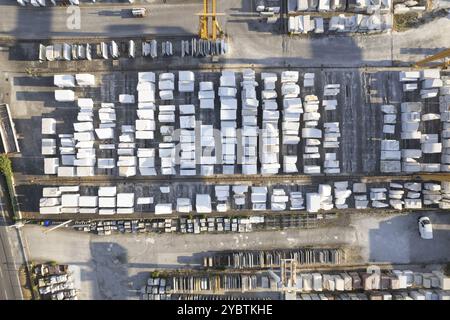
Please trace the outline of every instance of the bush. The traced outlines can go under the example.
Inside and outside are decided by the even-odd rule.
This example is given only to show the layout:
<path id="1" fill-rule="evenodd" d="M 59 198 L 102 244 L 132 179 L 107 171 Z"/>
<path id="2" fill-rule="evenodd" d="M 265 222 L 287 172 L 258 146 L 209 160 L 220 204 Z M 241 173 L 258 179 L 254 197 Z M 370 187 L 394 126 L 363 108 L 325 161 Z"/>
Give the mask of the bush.
<path id="1" fill-rule="evenodd" d="M 7 155 L 5 154 L 1 154 L 0 157 L 0 170 L 5 177 L 8 176 L 12 176 L 12 169 L 11 162 Z"/>
<path id="2" fill-rule="evenodd" d="M 18 211 L 17 201 L 14 195 L 14 191 L 13 182 L 12 180 L 13 174 L 11 162 L 7 155 L 8 154 L 1 154 L 0 157 L 0 171 L 3 175 L 5 178 L 7 186 L 9 196 L 11 203 L 12 208 L 14 213 L 14 217 L 16 216 L 16 212 Z"/>
<path id="3" fill-rule="evenodd" d="M 450 276 L 450 263 L 447 263 L 444 270 L 444 274 L 447 276 Z"/>
<path id="4" fill-rule="evenodd" d="M 57 264 L 57 262 L 52 260 L 53 261 L 49 261 L 48 264 L 48 265 L 52 266 L 56 266 Z"/>
<path id="5" fill-rule="evenodd" d="M 38 287 L 36 285 L 32 285 L 31 292 L 32 290 L 32 295 L 34 300 L 40 300 L 40 295 Z"/>
<path id="6" fill-rule="evenodd" d="M 397 31 L 403 31 L 416 26 L 421 22 L 421 20 L 418 13 L 416 12 L 409 12 L 407 13 L 394 15 L 394 29 Z"/>

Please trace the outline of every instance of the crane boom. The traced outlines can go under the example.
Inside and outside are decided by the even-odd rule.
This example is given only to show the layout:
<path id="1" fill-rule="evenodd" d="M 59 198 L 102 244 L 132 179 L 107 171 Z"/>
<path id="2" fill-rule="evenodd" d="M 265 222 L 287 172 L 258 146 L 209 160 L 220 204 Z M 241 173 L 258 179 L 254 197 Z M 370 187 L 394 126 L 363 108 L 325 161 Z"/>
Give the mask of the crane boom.
<path id="1" fill-rule="evenodd" d="M 416 62 L 414 66 L 418 68 L 426 66 L 427 63 L 439 60 L 443 60 L 441 64 L 437 65 L 440 67 L 444 69 L 446 69 L 450 64 L 449 58 L 450 56 L 450 49 L 446 49 L 438 53 L 423 59 Z"/>
<path id="2" fill-rule="evenodd" d="M 419 178 L 424 181 L 436 181 L 443 182 L 447 181 L 450 182 L 450 173 L 420 173 L 422 174 L 418 174 L 416 178 Z"/>
<path id="3" fill-rule="evenodd" d="M 198 14 L 199 16 L 199 37 L 202 39 L 207 40 L 209 39 L 214 40 L 218 39 L 216 38 L 224 33 L 223 32 L 218 22 L 217 16 L 225 15 L 222 13 L 216 13 L 216 0 L 203 0 L 203 12 Z M 209 23 L 211 17 L 212 31 L 210 35 Z M 212 12 L 209 11 L 210 7 L 210 1 L 212 2 L 211 6 Z"/>

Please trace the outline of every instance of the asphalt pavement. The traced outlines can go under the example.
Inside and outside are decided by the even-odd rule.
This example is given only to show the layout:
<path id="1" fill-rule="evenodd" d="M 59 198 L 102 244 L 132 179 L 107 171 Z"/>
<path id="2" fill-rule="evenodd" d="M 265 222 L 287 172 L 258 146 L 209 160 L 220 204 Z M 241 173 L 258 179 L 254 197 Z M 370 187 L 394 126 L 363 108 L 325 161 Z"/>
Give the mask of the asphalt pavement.
<path id="1" fill-rule="evenodd" d="M 5 227 L 1 225 L 0 230 L 0 243 L 1 241 L 0 250 L 0 300 L 7 300 L 14 299 L 15 297 L 13 286 L 13 281 L 11 278 L 9 270 L 8 251 L 10 251 L 9 244 L 7 239 L 8 235 L 7 235 Z M 3 223 L 3 220 L 0 222 Z"/>
<path id="2" fill-rule="evenodd" d="M 0 203 L 0 209 L 1 213 L 0 220 L 0 300 L 19 300 L 23 299 L 18 276 L 19 274 L 19 265 L 16 263 L 16 259 L 21 259 L 15 253 L 16 251 L 12 244 L 13 239 L 17 236 L 18 231 L 7 226 L 5 218 L 5 213 L 3 209 L 3 203 Z"/>

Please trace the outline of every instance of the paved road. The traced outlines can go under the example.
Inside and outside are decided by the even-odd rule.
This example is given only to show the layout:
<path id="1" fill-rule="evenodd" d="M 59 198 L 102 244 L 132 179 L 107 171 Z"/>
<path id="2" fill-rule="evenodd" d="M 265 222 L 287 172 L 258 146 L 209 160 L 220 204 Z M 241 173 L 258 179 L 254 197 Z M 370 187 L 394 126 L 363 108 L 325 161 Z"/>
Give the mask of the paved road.
<path id="1" fill-rule="evenodd" d="M 149 10 L 150 14 L 147 18 L 133 18 L 130 10 L 134 5 L 122 6 L 109 5 L 86 7 L 79 8 L 80 12 L 79 27 L 71 17 L 75 17 L 75 13 L 66 7 L 55 7 L 41 8 L 0 5 L 1 9 L 7 12 L 0 21 L 0 35 L 17 37 L 23 39 L 43 39 L 51 37 L 108 36 L 139 36 L 143 34 L 156 34 L 160 35 L 189 34 L 196 33 L 198 24 L 198 18 L 195 14 L 201 11 L 201 2 L 196 3 L 163 5 L 159 4 L 141 5 Z"/>
<path id="2" fill-rule="evenodd" d="M 8 238 L 5 227 L 1 225 L 0 230 L 0 243 L 1 241 L 0 250 L 0 300 L 14 299 L 14 292 L 12 280 L 10 276 L 9 270 L 8 256 L 10 256 L 10 250 L 7 238 Z M 0 219 L 2 222 L 3 224 L 3 219 Z"/>
<path id="3" fill-rule="evenodd" d="M 15 255 L 16 250 L 12 245 L 18 230 L 6 228 L 5 213 L 3 210 L 3 204 L 0 202 L 0 209 L 1 213 L 0 218 L 0 300 L 19 300 L 23 298 L 21 293 L 20 284 L 18 276 L 18 264 L 16 263 L 16 259 L 21 259 Z"/>
<path id="4" fill-rule="evenodd" d="M 220 234 L 182 235 L 162 234 L 116 235 L 104 237 L 63 229 L 44 234 L 44 228 L 36 226 L 26 226 L 23 230 L 24 237 L 28 240 L 32 260 L 55 260 L 61 263 L 73 264 L 80 268 L 81 278 L 81 299 L 119 299 L 135 297 L 130 289 L 139 289 L 151 268 L 179 268 L 200 265 L 206 252 L 221 250 L 233 250 L 287 248 L 296 248 L 304 246 L 331 246 L 342 245 L 352 247 L 354 253 L 351 263 L 383 262 L 420 264 L 443 263 L 450 261 L 450 214 L 434 213 L 428 214 L 434 225 L 434 240 L 421 240 L 418 235 L 417 220 L 419 214 L 414 214 L 379 215 L 359 214 L 349 215 L 336 226 L 327 228 L 304 230 L 291 230 L 268 232 L 257 232 L 242 234 Z"/>
<path id="5" fill-rule="evenodd" d="M 448 18 L 442 18 L 417 29 L 401 33 L 387 33 L 367 36 L 361 35 L 352 36 L 346 35 L 315 37 L 290 37 L 286 35 L 280 35 L 280 25 L 268 25 L 256 18 L 252 7 L 253 1 L 229 0 L 218 0 L 218 11 L 226 13 L 219 20 L 224 30 L 231 38 L 231 50 L 227 57 L 227 63 L 242 63 L 276 65 L 315 66 L 389 66 L 393 61 L 412 62 L 450 46 L 450 22 Z M 66 26 L 70 16 L 64 7 L 46 8 L 21 7 L 10 4 L 6 5 L 4 0 L 0 0 L 0 8 L 3 14 L 0 23 L 0 35 L 26 39 L 66 38 L 71 37 L 118 37 L 150 35 L 166 36 L 175 35 L 190 35 L 197 34 L 198 18 L 195 14 L 201 11 L 201 2 L 181 4 L 180 2 L 165 4 L 158 3 L 142 5 L 150 10 L 150 16 L 143 19 L 131 18 L 128 11 L 133 5 L 101 5 L 81 7 L 80 29 L 70 29 Z"/>

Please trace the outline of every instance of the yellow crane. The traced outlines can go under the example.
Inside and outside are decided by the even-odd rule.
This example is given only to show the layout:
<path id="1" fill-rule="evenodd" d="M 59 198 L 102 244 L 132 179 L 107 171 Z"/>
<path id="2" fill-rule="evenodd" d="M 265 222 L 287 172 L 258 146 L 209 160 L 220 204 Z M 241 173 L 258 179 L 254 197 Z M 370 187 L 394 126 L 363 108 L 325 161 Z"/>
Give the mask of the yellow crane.
<path id="1" fill-rule="evenodd" d="M 438 67 L 439 67 L 443 69 L 447 69 L 447 68 L 450 64 L 450 49 L 446 49 L 438 53 L 423 59 L 419 61 L 414 64 L 414 67 L 419 68 L 426 67 L 428 63 L 440 60 L 441 62 L 440 64 L 436 65 L 433 66 Z"/>
<path id="2" fill-rule="evenodd" d="M 216 0 L 203 0 L 203 12 L 198 14 L 199 16 L 199 37 L 204 40 L 215 40 L 223 35 L 223 32 L 217 20 L 217 16 L 222 16 L 226 14 L 222 13 L 216 13 Z M 211 17 L 212 31 L 210 35 L 209 28 L 209 23 Z M 209 5 L 211 1 L 211 5 L 212 10 L 210 13 L 209 10 L 210 6 Z"/>

